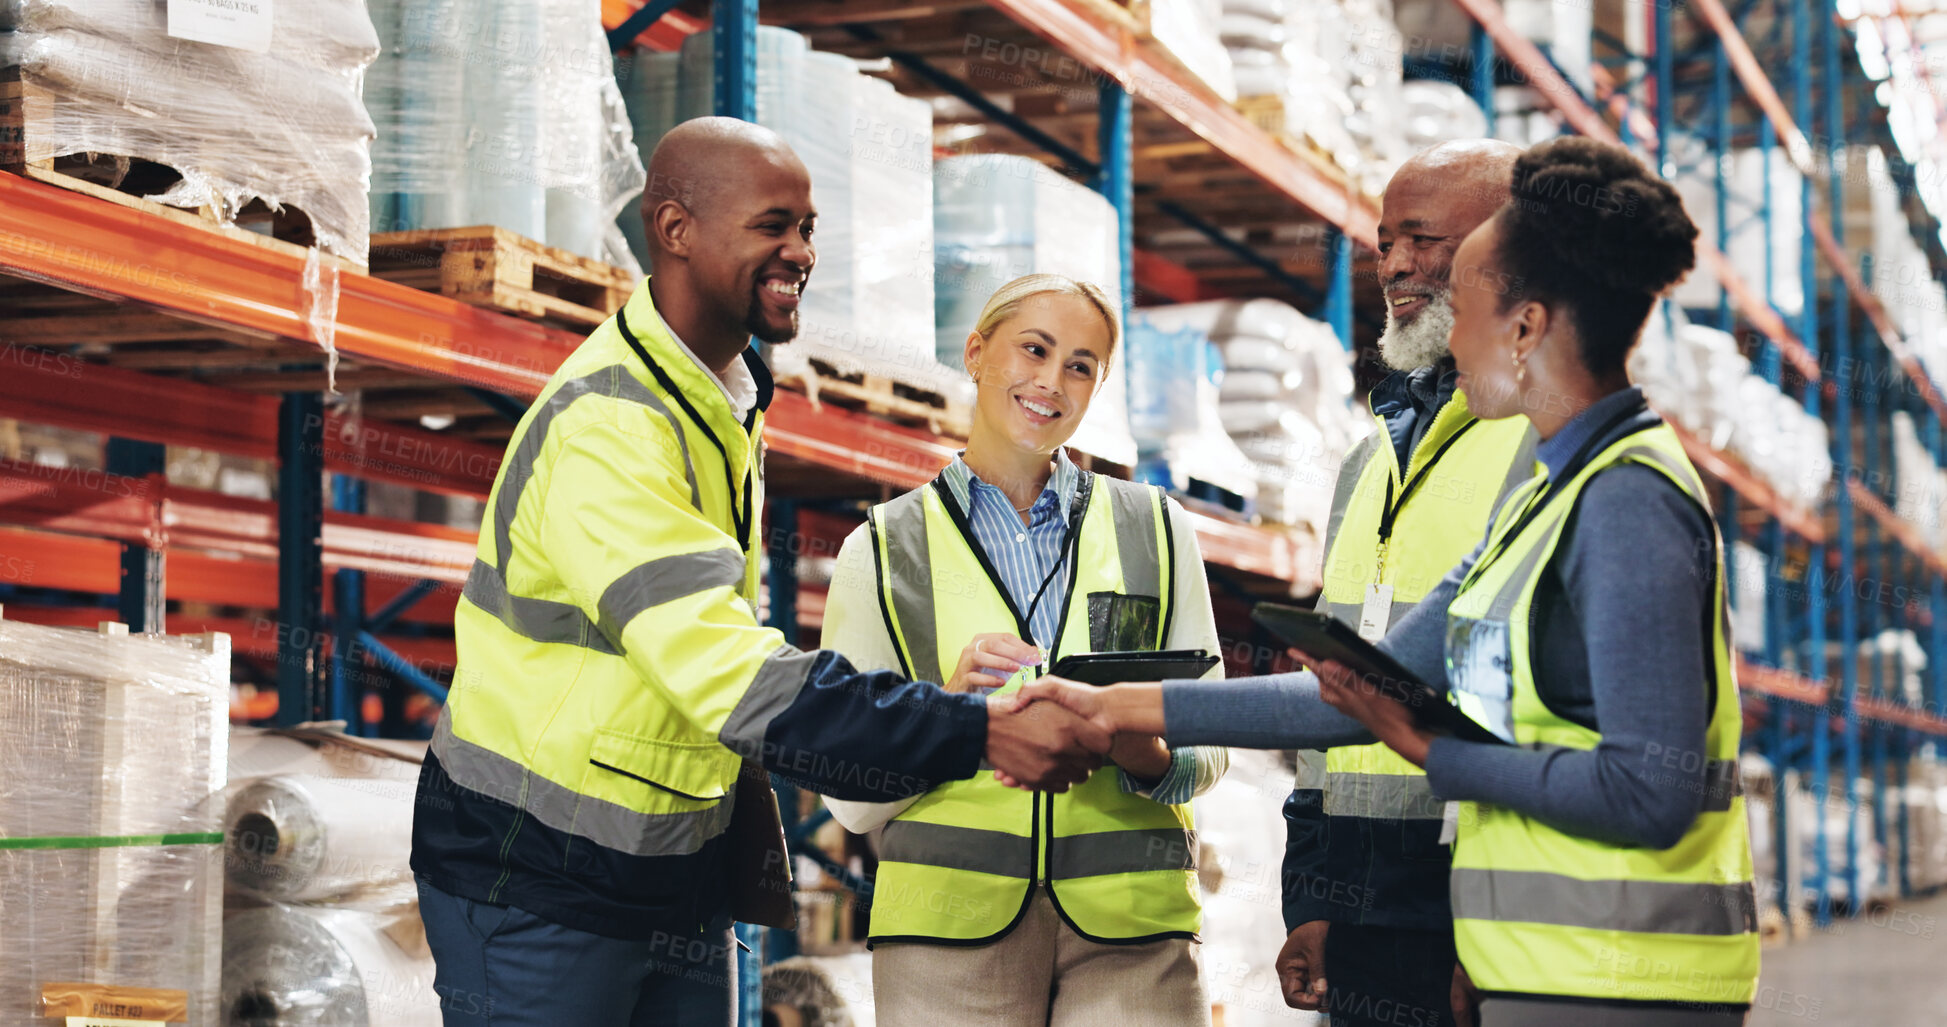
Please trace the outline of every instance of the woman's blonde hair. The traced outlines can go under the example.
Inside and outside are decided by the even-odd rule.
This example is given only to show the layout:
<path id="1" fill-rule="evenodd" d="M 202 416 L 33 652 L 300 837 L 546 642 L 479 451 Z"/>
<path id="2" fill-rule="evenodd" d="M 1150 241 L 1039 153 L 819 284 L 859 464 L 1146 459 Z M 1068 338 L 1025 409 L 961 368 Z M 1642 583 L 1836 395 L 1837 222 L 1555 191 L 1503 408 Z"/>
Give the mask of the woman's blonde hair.
<path id="1" fill-rule="evenodd" d="M 1121 331 L 1120 320 L 1109 297 L 1095 284 L 1052 273 L 1037 273 L 1019 277 L 998 288 L 985 303 L 973 330 L 984 339 L 989 339 L 999 326 L 1020 312 L 1021 308 L 1034 296 L 1053 293 L 1080 297 L 1090 303 L 1102 317 L 1109 330 L 1110 340 L 1107 353 L 1102 356 L 1101 365 L 1105 371 L 1119 346 Z"/>

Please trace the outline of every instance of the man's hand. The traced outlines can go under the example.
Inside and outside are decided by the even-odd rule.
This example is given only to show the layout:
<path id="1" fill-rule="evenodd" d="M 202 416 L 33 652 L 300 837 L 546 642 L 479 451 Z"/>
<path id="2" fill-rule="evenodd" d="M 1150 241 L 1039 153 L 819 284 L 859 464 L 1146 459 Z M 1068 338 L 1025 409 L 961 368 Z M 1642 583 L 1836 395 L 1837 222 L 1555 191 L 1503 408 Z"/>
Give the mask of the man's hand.
<path id="1" fill-rule="evenodd" d="M 1324 963 L 1324 945 L 1330 921 L 1315 920 L 1300 925 L 1291 931 L 1276 959 L 1275 967 L 1287 1006 L 1301 1010 L 1322 1011 L 1326 1009 L 1327 987 Z"/>
<path id="2" fill-rule="evenodd" d="M 1003 780 L 1032 789 L 1059 792 L 1086 779 L 1102 763 L 1102 756 L 1110 750 L 1114 735 L 1057 704 L 1044 702 L 1017 708 L 1010 697 L 989 697 L 986 757 Z"/>
<path id="3" fill-rule="evenodd" d="M 961 654 L 952 677 L 942 686 L 946 691 L 959 693 L 1000 688 L 1021 668 L 1038 664 L 1042 658 L 1039 648 L 1008 633 L 983 633 L 975 636 Z"/>
<path id="4" fill-rule="evenodd" d="M 1451 989 L 1450 1000 L 1453 1016 L 1458 1027 L 1476 1027 L 1479 1021 L 1478 1014 L 1480 995 L 1463 966 L 1456 962 Z"/>

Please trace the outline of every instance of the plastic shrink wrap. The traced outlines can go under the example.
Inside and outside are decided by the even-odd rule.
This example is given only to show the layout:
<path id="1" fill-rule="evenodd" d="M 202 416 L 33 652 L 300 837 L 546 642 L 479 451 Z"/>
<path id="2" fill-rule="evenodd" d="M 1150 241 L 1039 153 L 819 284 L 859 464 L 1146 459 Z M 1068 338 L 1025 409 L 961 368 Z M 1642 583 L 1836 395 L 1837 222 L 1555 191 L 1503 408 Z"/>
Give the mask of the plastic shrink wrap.
<path id="1" fill-rule="evenodd" d="M 309 217 L 318 247 L 361 266 L 366 260 L 368 232 L 367 201 L 374 127 L 360 99 L 361 78 L 379 43 L 361 0 L 317 0 L 273 5 L 270 49 L 263 53 L 170 37 L 166 5 L 148 0 L 13 0 L 7 6 L 14 28 L 1 56 L 18 75 L 18 82 L 0 82 L 0 92 L 18 90 L 24 125 L 0 152 L 19 146 L 17 159 L 29 163 L 82 153 L 125 171 L 130 158 L 165 165 L 182 177 L 150 199 L 180 207 L 206 207 L 226 222 L 254 200 L 273 208 L 296 208 Z"/>
<path id="2" fill-rule="evenodd" d="M 371 14 L 384 47 L 371 70 L 364 99 L 379 132 L 373 151 L 370 210 L 375 232 L 493 225 L 584 256 L 627 267 L 635 264 L 615 217 L 642 190 L 644 175 L 600 20 L 599 0 L 371 0 Z"/>
<path id="3" fill-rule="evenodd" d="M 399 780 L 333 778 L 309 774 L 287 774 L 260 778 L 242 786 L 229 800 L 226 823 L 227 879 L 233 888 L 283 902 L 361 905 L 382 908 L 413 903 L 415 892 L 409 865 L 414 783 Z"/>
<path id="4" fill-rule="evenodd" d="M 434 966 L 415 908 L 393 914 L 325 908 L 273 906 L 234 912 L 223 923 L 221 1021 L 227 1027 L 437 1027 L 441 1022 L 439 999 L 433 990 Z M 455 995 L 456 1004 L 478 998 Z"/>
<path id="5" fill-rule="evenodd" d="M 1218 408 L 1221 424 L 1256 469 L 1258 512 L 1268 521 L 1309 526 L 1322 535 L 1338 468 L 1346 451 L 1369 430 L 1370 419 L 1351 404 L 1353 382 L 1348 356 L 1329 328 L 1279 301 L 1260 299 L 1215 301 L 1144 309 L 1143 314 L 1157 328 L 1190 328 L 1206 333 L 1221 353 L 1225 369 Z"/>
<path id="6" fill-rule="evenodd" d="M 1149 34 L 1181 64 L 1224 100 L 1233 102 L 1238 95 L 1230 57 L 1219 37 L 1220 24 L 1227 5 L 1219 0 L 1149 0 Z"/>
<path id="7" fill-rule="evenodd" d="M 933 345 L 932 114 L 926 102 L 899 95 L 888 82 L 864 76 L 849 57 L 810 50 L 801 34 L 760 25 L 757 52 L 757 122 L 779 133 L 807 165 L 819 214 L 815 241 L 818 257 L 800 306 L 800 334 L 792 344 L 767 350 L 766 357 L 781 375 L 801 371 L 809 359 L 818 359 L 842 373 L 866 372 L 965 401 L 972 395 L 964 374 L 935 360 Z M 713 112 L 713 38 L 701 32 L 686 41 L 679 56 L 639 55 L 627 81 L 626 97 L 644 161 L 668 127 Z M 639 240 L 641 212 L 638 202 L 621 213 Z M 637 253 L 647 263 L 646 246 Z"/>
<path id="8" fill-rule="evenodd" d="M 1130 321 L 1125 339 L 1129 392 L 1133 399 L 1129 424 L 1139 452 L 1135 478 L 1181 492 L 1190 490 L 1191 478 L 1211 484 L 1254 502 L 1259 494 L 1257 469 L 1226 432 L 1217 401 L 1224 374 L 1221 361 L 1205 332 L 1195 327 L 1161 328 L 1140 311 Z"/>
<path id="9" fill-rule="evenodd" d="M 1718 238 L 1716 168 L 1703 141 L 1693 136 L 1673 135 L 1670 144 L 1681 171 L 1673 181 L 1698 232 L 1697 249 L 1717 249 L 1726 254 L 1738 276 L 1761 296 L 1769 273 L 1771 303 L 1786 317 L 1795 317 L 1803 308 L 1804 290 L 1800 276 L 1801 248 L 1808 244 L 1797 213 L 1805 180 L 1782 150 L 1740 149 L 1717 157 L 1723 164 L 1728 241 Z M 1673 295 L 1682 307 L 1716 309 L 1721 287 L 1713 268 L 1702 261 L 1676 288 Z M 1770 239 L 1757 221 L 1768 196 L 1772 211 L 1791 213 L 1770 218 Z"/>
<path id="10" fill-rule="evenodd" d="M 876 1021 L 870 953 L 859 953 L 840 956 L 796 957 L 764 966 L 762 974 L 762 992 L 766 1023 L 775 1023 L 783 1027 L 873 1027 Z"/>
<path id="11" fill-rule="evenodd" d="M 1281 871 L 1284 852 L 1282 805 L 1293 786 L 1294 773 L 1287 753 L 1232 749 L 1230 770 L 1210 791 L 1195 800 L 1204 927 L 1201 957 L 1204 987 L 1213 1007 L 1221 1007 L 1224 1027 L 1289 1027 L 1324 1021 L 1286 1007 L 1273 963 L 1286 935 L 1283 924 Z M 1339 887 L 1340 895 L 1354 902 L 1360 889 Z"/>
<path id="12" fill-rule="evenodd" d="M 1833 476 L 1829 427 L 1752 370 L 1733 336 L 1717 329 L 1691 323 L 1667 300 L 1652 311 L 1640 342 L 1630 355 L 1627 367 L 1631 381 L 1642 387 L 1652 407 L 1668 420 L 1692 432 L 1705 444 L 1732 454 L 1789 502 L 1802 507 L 1816 507 Z"/>
<path id="13" fill-rule="evenodd" d="M 1101 286 L 1117 310 L 1122 309 L 1122 269 L 1115 211 L 1104 197 L 1033 160 L 1011 155 L 977 155 L 945 158 L 934 167 L 934 290 L 937 357 L 942 365 L 963 368 L 964 344 L 989 296 L 1007 282 L 1029 273 L 1057 273 Z M 1136 446 L 1128 427 L 1128 353 L 1110 361 L 1106 380 L 1069 445 L 1083 452 L 1127 466 L 1136 463 Z"/>
<path id="14" fill-rule="evenodd" d="M 49 985 L 67 984 L 109 989 L 152 989 L 171 994 L 193 1024 L 215 1023 L 222 892 L 222 840 L 230 657 L 228 636 L 171 637 L 100 634 L 0 620 L 0 716 L 9 727 L 0 751 L 0 960 L 0 1026 L 33 1027 L 44 1024 L 41 1001 Z"/>

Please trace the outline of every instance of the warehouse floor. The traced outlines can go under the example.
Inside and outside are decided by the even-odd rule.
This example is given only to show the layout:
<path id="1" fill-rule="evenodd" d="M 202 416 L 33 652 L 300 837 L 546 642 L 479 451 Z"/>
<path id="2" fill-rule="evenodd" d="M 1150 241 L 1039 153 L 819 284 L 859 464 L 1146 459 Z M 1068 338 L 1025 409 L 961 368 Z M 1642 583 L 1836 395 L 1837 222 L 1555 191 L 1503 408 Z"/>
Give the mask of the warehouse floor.
<path id="1" fill-rule="evenodd" d="M 1837 922 L 1832 930 L 1763 951 L 1759 996 L 1748 1027 L 1778 1027 L 1813 1023 L 1883 1027 L 1913 1027 L 1947 1022 L 1947 894 L 1923 900 L 1900 903 L 1857 920 Z"/>

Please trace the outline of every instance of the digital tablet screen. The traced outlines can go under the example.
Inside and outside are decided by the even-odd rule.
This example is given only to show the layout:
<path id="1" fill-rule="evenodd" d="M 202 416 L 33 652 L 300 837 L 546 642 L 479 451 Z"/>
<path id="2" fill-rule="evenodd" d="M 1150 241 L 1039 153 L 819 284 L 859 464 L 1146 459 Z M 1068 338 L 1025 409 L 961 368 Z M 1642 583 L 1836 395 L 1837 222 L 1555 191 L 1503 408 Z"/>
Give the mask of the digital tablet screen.
<path id="1" fill-rule="evenodd" d="M 1191 679 L 1200 677 L 1219 662 L 1219 658 L 1208 654 L 1203 650 L 1172 650 L 1168 651 L 1139 651 L 1078 654 L 1062 657 L 1050 670 L 1054 676 L 1092 685 L 1108 685 L 1126 682 L 1150 682 L 1171 679 Z"/>

